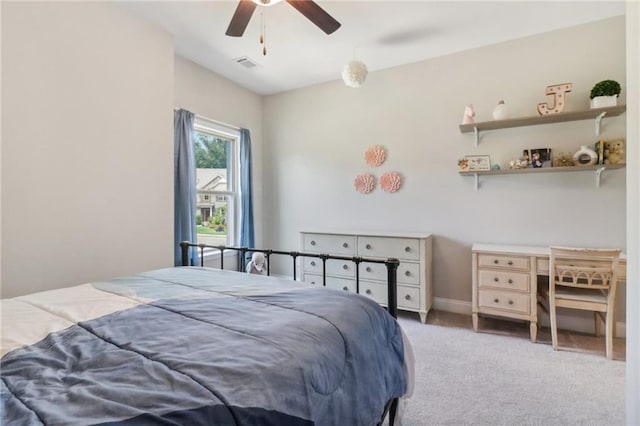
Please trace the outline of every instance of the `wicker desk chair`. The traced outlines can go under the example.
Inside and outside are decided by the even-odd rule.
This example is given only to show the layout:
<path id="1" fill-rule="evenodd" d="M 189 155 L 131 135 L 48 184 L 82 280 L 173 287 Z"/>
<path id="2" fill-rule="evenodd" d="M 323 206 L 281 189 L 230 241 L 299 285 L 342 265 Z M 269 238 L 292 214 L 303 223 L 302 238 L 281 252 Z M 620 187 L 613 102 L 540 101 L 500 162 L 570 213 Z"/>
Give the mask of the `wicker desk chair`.
<path id="1" fill-rule="evenodd" d="M 621 249 L 599 249 L 556 247 L 550 247 L 549 282 L 549 289 L 542 288 L 542 297 L 548 301 L 553 350 L 558 350 L 557 319 L 556 308 L 561 307 L 594 311 L 595 329 L 597 336 L 599 332 L 599 319 L 605 323 L 606 357 L 612 360 L 613 348 L 615 299 L 617 282 L 616 271 Z"/>

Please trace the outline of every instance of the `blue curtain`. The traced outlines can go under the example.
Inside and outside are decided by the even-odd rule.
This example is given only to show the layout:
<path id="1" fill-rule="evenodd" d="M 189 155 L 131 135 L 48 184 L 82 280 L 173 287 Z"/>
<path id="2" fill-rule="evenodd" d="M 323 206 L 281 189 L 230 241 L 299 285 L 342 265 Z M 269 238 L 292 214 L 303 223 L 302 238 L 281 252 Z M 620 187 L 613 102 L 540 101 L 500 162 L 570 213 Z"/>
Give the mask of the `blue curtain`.
<path id="1" fill-rule="evenodd" d="M 193 142 L 193 127 L 195 115 L 188 111 L 181 109 L 174 112 L 174 242 L 175 266 L 181 266 L 181 251 L 179 243 L 185 240 L 196 244 L 196 185 L 195 181 L 196 175 L 195 158 Z M 196 248 L 190 248 L 191 265 L 199 264 Z"/>
<path id="2" fill-rule="evenodd" d="M 249 130 L 245 129 L 240 129 L 240 145 L 239 149 L 240 165 L 241 218 L 240 231 L 240 246 L 255 248 L 254 233 L 253 208 L 252 185 L 252 170 L 251 147 L 251 139 Z M 245 259 L 241 259 L 243 267 L 251 257 L 250 251 Z"/>

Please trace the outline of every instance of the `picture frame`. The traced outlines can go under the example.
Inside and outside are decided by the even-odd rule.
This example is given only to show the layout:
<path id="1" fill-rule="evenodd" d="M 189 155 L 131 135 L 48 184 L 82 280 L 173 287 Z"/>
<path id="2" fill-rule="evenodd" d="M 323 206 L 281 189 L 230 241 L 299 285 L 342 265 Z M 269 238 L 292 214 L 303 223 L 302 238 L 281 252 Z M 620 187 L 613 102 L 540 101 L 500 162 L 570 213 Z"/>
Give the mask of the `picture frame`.
<path id="1" fill-rule="evenodd" d="M 468 171 L 487 171 L 491 170 L 490 155 L 467 155 L 463 158 L 468 161 L 467 162 L 468 167 L 467 168 Z"/>
<path id="2" fill-rule="evenodd" d="M 551 167 L 552 163 L 551 148 L 536 148 L 534 149 L 524 150 L 528 151 L 528 155 L 529 167 L 536 168 Z"/>

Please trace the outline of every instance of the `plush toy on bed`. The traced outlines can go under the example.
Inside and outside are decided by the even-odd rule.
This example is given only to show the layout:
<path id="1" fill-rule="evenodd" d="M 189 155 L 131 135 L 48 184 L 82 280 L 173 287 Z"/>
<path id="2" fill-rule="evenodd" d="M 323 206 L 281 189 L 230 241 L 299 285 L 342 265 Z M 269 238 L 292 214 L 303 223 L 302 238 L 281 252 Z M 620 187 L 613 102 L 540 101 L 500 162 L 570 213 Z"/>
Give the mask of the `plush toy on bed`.
<path id="1" fill-rule="evenodd" d="M 246 268 L 246 272 L 252 274 L 256 274 L 267 275 L 267 263 L 264 254 L 260 252 L 253 252 L 251 260 L 247 264 Z"/>

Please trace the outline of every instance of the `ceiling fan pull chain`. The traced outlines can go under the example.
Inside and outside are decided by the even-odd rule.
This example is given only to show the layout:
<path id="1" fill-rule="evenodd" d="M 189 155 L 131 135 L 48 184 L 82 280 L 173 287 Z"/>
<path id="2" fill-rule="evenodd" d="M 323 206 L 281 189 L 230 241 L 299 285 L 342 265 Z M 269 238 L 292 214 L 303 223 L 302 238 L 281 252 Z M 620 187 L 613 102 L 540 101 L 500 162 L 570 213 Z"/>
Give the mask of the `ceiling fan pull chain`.
<path id="1" fill-rule="evenodd" d="M 264 44 L 264 16 L 262 12 L 261 13 L 261 27 L 260 40 L 260 44 Z"/>
<path id="2" fill-rule="evenodd" d="M 263 44 L 263 48 L 262 50 L 263 56 L 266 56 L 267 52 L 266 43 L 266 19 L 264 15 L 264 12 L 261 12 L 261 23 L 262 29 L 260 39 L 261 44 Z"/>

